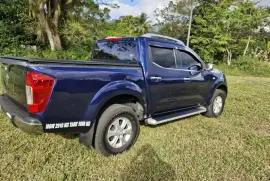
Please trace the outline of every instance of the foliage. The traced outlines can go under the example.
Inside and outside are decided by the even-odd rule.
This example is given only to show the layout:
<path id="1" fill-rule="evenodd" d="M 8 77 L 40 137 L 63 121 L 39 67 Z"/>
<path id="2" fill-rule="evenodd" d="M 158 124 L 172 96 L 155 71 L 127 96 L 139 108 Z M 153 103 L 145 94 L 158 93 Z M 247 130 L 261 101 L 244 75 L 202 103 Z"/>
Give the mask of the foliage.
<path id="1" fill-rule="evenodd" d="M 146 33 L 150 32 L 151 28 L 150 25 L 150 21 L 148 21 L 148 19 L 147 14 L 143 13 L 138 17 L 136 18 L 135 25 L 132 30 L 132 32 L 138 36 L 142 35 Z"/>
<path id="2" fill-rule="evenodd" d="M 104 25 L 104 21 L 109 18 L 109 8 L 100 9 L 98 3 L 101 1 L 87 0 L 29 0 L 29 9 L 31 16 L 37 20 L 39 29 L 41 33 L 39 33 L 40 37 L 44 37 L 39 39 L 45 40 L 49 42 L 51 50 L 53 51 L 56 49 L 61 50 L 63 47 L 63 41 L 67 41 L 69 39 L 73 38 L 73 34 L 75 39 L 74 43 L 76 44 L 78 39 L 83 40 L 82 35 L 84 38 L 87 33 L 92 34 L 92 37 L 98 36 L 102 31 L 102 25 Z M 86 43 L 87 44 L 92 42 L 88 39 L 82 44 Z"/>
<path id="3" fill-rule="evenodd" d="M 106 25 L 106 21 L 109 17 L 109 9 L 105 8 L 101 10 L 98 5 L 91 1 L 80 1 L 80 4 L 76 4 L 70 8 L 66 19 L 64 24 L 61 29 L 60 33 L 64 49 L 83 49 L 90 52 L 94 44 L 95 40 L 96 40 L 104 37 Z"/>
<path id="4" fill-rule="evenodd" d="M 44 49 L 50 48 L 51 50 L 58 49 L 70 50 L 74 52 L 79 51 L 79 49 L 90 52 L 95 40 L 106 36 L 104 30 L 107 23 L 106 22 L 109 17 L 109 9 L 105 7 L 101 9 L 97 3 L 91 0 L 74 1 L 63 0 L 59 1 L 49 0 L 43 1 L 39 0 L 37 1 L 29 0 L 29 2 L 25 0 L 20 1 L 18 0 L 12 1 L 5 1 L 1 3 L 0 10 L 0 54 L 2 54 L 10 49 L 17 49 L 19 54 L 21 46 L 26 47 L 33 46 L 40 51 Z M 41 4 L 43 8 L 39 9 Z M 101 3 L 103 2 L 99 1 L 97 2 Z"/>
<path id="5" fill-rule="evenodd" d="M 147 15 L 143 13 L 139 16 L 123 16 L 116 20 L 111 21 L 109 15 L 110 11 L 106 6 L 117 7 L 102 0 L 97 1 L 91 0 L 39 0 L 35 1 L 31 0 L 14 0 L 12 1 L 2 0 L 0 7 L 0 55 L 10 54 L 21 56 L 28 54 L 34 56 L 61 58 L 68 54 L 74 59 L 87 59 L 93 47 L 94 41 L 110 36 L 139 36 L 145 33 L 152 31 L 151 24 Z M 198 6 L 195 9 L 191 32 L 191 46 L 205 61 L 219 63 L 236 64 L 239 56 L 244 55 L 253 56 L 256 62 L 256 57 L 261 60 L 266 60 L 270 58 L 270 32 L 266 31 L 265 27 L 270 25 L 270 8 L 258 6 L 256 2 L 249 0 L 244 1 L 240 0 L 225 0 L 221 1 L 209 0 L 196 0 L 192 1 L 184 0 L 171 1 L 166 7 L 155 10 L 158 21 L 158 23 L 154 26 L 158 28 L 158 33 L 174 37 L 185 41 L 187 37 L 189 17 L 189 13 L 195 2 Z M 49 53 L 48 49 L 60 49 L 55 53 Z M 60 46 L 52 48 L 52 43 L 57 44 Z M 106 5 L 101 8 L 100 4 Z M 46 24 L 49 31 L 46 30 Z M 58 20 L 57 24 L 54 20 Z"/>
<path id="6" fill-rule="evenodd" d="M 217 67 L 224 71 L 227 74 L 225 75 L 244 76 L 253 76 L 266 77 L 270 77 L 270 62 L 263 62 L 253 58 L 255 57 L 247 56 L 241 56 L 237 59 L 233 60 L 233 64 L 230 66 L 229 66 L 225 64 L 218 64 Z"/>
<path id="7" fill-rule="evenodd" d="M 137 20 L 137 18 L 132 16 L 125 16 L 121 17 L 113 23 L 111 23 L 108 25 L 108 29 L 107 34 L 110 36 L 119 36 L 117 37 L 126 36 L 135 36 L 134 32 L 134 28 L 136 24 Z"/>
<path id="8" fill-rule="evenodd" d="M 141 14 L 141 15 L 137 17 L 131 16 L 125 16 L 121 17 L 113 23 L 108 23 L 107 30 L 106 34 L 109 36 L 127 36 L 125 37 L 132 36 L 139 36 L 143 34 L 147 33 L 151 31 L 150 21 L 148 21 L 148 18 L 146 14 L 144 13 Z"/>
<path id="9" fill-rule="evenodd" d="M 35 51 L 30 48 L 14 48 L 10 47 L 12 48 L 5 48 L 1 53 L 0 51 L 0 56 L 18 56 L 34 58 L 50 58 L 54 59 L 73 60 L 89 60 L 91 56 L 91 51 L 78 48 L 78 49 L 61 50 L 51 51 L 50 49 L 46 49 L 40 50 Z"/>
<path id="10" fill-rule="evenodd" d="M 165 8 L 155 10 L 158 18 L 158 25 L 160 28 L 160 33 L 174 37 L 183 40 L 187 39 L 187 30 L 190 10 L 195 7 L 194 17 L 191 28 L 191 47 L 197 51 L 204 60 L 210 62 L 217 60 L 221 62 L 225 61 L 229 66 L 233 59 L 237 59 L 238 56 L 245 55 L 255 55 L 259 50 L 257 49 L 266 49 L 269 39 L 269 33 L 262 28 L 270 25 L 270 10 L 266 7 L 260 7 L 256 1 L 250 0 L 243 1 L 241 0 L 224 0 L 220 1 L 212 0 L 200 0 L 196 1 L 180 0 L 172 1 Z"/>
<path id="11" fill-rule="evenodd" d="M 170 1 L 168 5 L 165 7 L 161 9 L 157 9 L 155 12 L 156 16 L 157 16 L 158 24 L 157 24 L 160 28 L 159 32 L 162 34 L 176 38 L 183 40 L 186 39 L 186 36 L 188 28 L 188 21 L 189 19 L 187 18 L 189 13 L 185 10 L 183 10 L 183 7 L 181 3 L 180 5 L 178 0 L 175 4 L 173 1 Z"/>
<path id="12" fill-rule="evenodd" d="M 35 22 L 32 21 L 27 15 L 27 3 L 24 1 L 18 0 L 15 0 L 11 1 L 6 1 L 0 2 L 0 54 L 2 49 L 9 46 L 13 47 L 17 47 L 21 45 L 34 45 L 35 43 L 35 37 L 34 33 L 35 29 Z"/>
<path id="13" fill-rule="evenodd" d="M 225 0 L 220 3 L 204 3 L 197 9 L 196 14 L 194 20 L 194 27 L 192 39 L 192 44 L 194 49 L 198 51 L 205 60 L 212 61 L 215 59 L 222 59 L 226 54 L 228 66 L 231 64 L 232 56 L 235 55 L 235 57 L 242 55 L 246 48 L 248 48 L 248 44 L 255 40 L 254 39 L 256 35 L 256 29 L 261 25 L 261 20 L 264 16 L 263 9 L 256 7 L 256 3 L 250 0 L 244 1 L 239 1 Z"/>

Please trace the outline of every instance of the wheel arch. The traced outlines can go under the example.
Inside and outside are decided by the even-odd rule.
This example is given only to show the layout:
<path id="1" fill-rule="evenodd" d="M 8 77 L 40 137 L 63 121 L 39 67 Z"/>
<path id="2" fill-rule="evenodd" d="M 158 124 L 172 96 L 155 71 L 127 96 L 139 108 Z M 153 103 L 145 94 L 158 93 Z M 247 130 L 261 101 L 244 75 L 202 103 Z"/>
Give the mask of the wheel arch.
<path id="1" fill-rule="evenodd" d="M 147 106 L 146 102 L 145 91 L 136 84 L 132 82 L 128 81 L 115 81 L 117 82 L 112 82 L 106 85 L 102 88 L 96 93 L 88 106 L 87 110 L 85 114 L 85 120 L 91 120 L 92 124 L 93 125 L 96 121 L 104 109 L 113 103 L 122 103 L 126 102 L 131 101 L 135 103 L 138 102 L 143 108 L 144 112 L 146 112 Z"/>
<path id="2" fill-rule="evenodd" d="M 223 84 L 219 84 L 221 85 L 218 85 L 216 89 L 222 90 L 226 92 L 227 95 L 228 93 L 228 89 L 227 85 Z"/>
<path id="3" fill-rule="evenodd" d="M 226 83 L 224 82 L 219 82 L 215 84 L 214 84 L 210 92 L 209 93 L 208 99 L 207 101 L 207 105 L 211 103 L 212 98 L 214 94 L 217 89 L 222 90 L 226 92 L 226 96 L 228 93 L 228 88 Z"/>
<path id="4" fill-rule="evenodd" d="M 138 103 L 143 107 L 144 113 L 145 114 L 146 109 L 146 105 L 144 100 L 140 97 L 139 96 L 134 94 L 130 92 L 128 93 L 117 94 L 113 96 L 109 99 L 103 103 L 99 109 L 98 113 L 96 117 L 98 119 L 100 116 L 104 111 L 107 108 L 111 105 L 113 104 L 117 104 L 134 103 Z M 97 120 L 96 121 L 97 123 Z"/>

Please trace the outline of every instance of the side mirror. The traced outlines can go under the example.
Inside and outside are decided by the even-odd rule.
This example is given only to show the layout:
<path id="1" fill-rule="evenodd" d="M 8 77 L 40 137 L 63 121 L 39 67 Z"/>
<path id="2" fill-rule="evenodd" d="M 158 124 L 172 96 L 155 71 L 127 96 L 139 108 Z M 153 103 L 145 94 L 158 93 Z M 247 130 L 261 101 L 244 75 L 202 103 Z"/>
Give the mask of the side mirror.
<path id="1" fill-rule="evenodd" d="M 214 64 L 208 63 L 206 65 L 206 70 L 209 71 L 213 70 L 214 66 Z"/>
<path id="2" fill-rule="evenodd" d="M 200 65 L 194 65 L 189 68 L 190 72 L 191 75 L 195 75 L 199 73 L 201 70 L 202 69 Z"/>

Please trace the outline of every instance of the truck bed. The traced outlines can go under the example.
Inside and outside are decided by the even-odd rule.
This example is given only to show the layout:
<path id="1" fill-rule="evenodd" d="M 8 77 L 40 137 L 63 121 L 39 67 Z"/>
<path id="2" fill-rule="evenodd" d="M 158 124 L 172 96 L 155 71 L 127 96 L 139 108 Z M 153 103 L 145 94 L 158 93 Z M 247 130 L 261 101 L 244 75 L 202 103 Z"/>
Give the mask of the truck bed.
<path id="1" fill-rule="evenodd" d="M 126 62 L 120 63 L 122 62 L 114 62 L 106 60 L 101 60 L 97 61 L 91 60 L 86 61 L 74 60 L 70 60 L 54 59 L 36 58 L 17 57 L 9 56 L 7 57 L 2 57 L 1 62 L 6 63 L 8 63 L 9 60 L 14 60 L 19 62 L 16 63 L 20 64 L 24 64 L 25 65 L 26 63 L 35 64 L 58 64 L 65 65 L 63 64 L 74 65 L 80 65 L 101 66 L 120 66 L 135 67 L 139 66 L 137 63 L 131 62 L 130 63 Z M 14 61 L 13 63 L 15 63 Z"/>

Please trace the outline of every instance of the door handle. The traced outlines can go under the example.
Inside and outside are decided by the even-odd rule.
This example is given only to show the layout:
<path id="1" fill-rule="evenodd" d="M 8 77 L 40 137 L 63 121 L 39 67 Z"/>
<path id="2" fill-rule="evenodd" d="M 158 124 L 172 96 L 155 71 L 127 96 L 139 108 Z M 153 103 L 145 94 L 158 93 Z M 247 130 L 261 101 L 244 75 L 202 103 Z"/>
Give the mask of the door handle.
<path id="1" fill-rule="evenodd" d="M 191 78 L 186 77 L 185 79 L 184 77 L 184 82 L 191 82 Z"/>
<path id="2" fill-rule="evenodd" d="M 150 77 L 151 81 L 155 82 L 159 82 L 163 79 L 160 77 L 151 77 L 151 79 Z"/>

